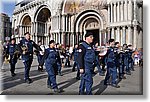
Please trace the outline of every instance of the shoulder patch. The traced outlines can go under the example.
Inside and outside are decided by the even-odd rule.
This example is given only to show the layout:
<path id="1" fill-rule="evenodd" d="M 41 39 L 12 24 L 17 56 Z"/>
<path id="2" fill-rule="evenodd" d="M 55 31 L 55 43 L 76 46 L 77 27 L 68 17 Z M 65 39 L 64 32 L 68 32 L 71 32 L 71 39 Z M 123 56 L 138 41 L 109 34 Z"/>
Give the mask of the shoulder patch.
<path id="1" fill-rule="evenodd" d="M 79 49 L 78 52 L 82 52 L 82 49 Z"/>

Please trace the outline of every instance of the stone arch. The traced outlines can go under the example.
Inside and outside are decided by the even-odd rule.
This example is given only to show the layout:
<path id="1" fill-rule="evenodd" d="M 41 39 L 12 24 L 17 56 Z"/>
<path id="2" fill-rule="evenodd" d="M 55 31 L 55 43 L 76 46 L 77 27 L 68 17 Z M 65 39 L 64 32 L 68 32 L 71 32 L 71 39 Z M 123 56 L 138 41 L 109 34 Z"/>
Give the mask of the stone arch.
<path id="1" fill-rule="evenodd" d="M 36 33 L 37 38 L 38 36 L 37 40 L 41 40 L 43 43 L 44 44 L 48 44 L 50 38 L 48 37 L 50 37 L 50 33 L 49 28 L 51 28 L 51 12 L 49 6 L 45 5 L 41 5 L 36 11 L 35 16 L 34 14 L 34 18 Z"/>
<path id="2" fill-rule="evenodd" d="M 32 21 L 31 17 L 28 13 L 24 13 L 21 17 L 20 20 L 19 25 L 22 25 L 23 24 L 23 20 L 27 18 L 25 17 L 29 17 L 32 23 Z"/>
<path id="3" fill-rule="evenodd" d="M 20 37 L 23 37 L 24 33 L 28 32 L 31 33 L 32 20 L 30 15 L 27 13 L 26 13 L 21 17 L 19 25 L 20 33 L 19 31 Z"/>
<path id="4" fill-rule="evenodd" d="M 47 5 L 42 5 L 38 8 L 37 9 L 34 15 L 34 22 L 36 22 L 38 15 L 42 9 L 48 9 L 50 13 L 51 16 L 51 10 L 49 6 Z"/>
<path id="5" fill-rule="evenodd" d="M 82 19 L 83 19 L 89 16 L 94 16 L 98 18 L 100 23 L 101 23 L 101 29 L 100 27 L 101 30 L 104 29 L 104 22 L 106 21 L 102 13 L 100 13 L 95 10 L 85 10 L 81 12 L 77 15 L 74 26 L 75 26 L 74 30 L 75 32 L 79 32 L 78 29 L 80 23 Z"/>
<path id="6" fill-rule="evenodd" d="M 76 18 L 74 25 L 74 32 L 82 33 L 82 39 L 84 35 L 86 32 L 93 32 L 95 34 L 94 37 L 94 41 L 99 43 L 100 45 L 104 43 L 104 41 L 101 36 L 102 36 L 106 33 L 104 32 L 103 32 L 105 28 L 105 20 L 106 22 L 104 15 L 100 12 L 97 11 L 93 9 L 93 10 L 91 9 L 87 9 L 89 10 L 85 10 L 79 13 Z M 92 28 L 88 29 L 86 28 L 86 24 L 90 24 L 91 23 L 93 25 Z"/>

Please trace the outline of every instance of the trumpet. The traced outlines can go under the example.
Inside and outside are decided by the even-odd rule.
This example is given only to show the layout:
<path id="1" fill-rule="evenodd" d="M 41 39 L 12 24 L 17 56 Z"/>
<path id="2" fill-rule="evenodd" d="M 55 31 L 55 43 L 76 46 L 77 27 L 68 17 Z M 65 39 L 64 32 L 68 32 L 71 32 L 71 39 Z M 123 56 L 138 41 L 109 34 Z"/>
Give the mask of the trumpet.
<path id="1" fill-rule="evenodd" d="M 103 57 L 104 56 L 106 55 L 108 48 L 104 46 L 100 46 L 102 47 L 99 47 L 99 52 L 100 50 L 99 56 Z"/>

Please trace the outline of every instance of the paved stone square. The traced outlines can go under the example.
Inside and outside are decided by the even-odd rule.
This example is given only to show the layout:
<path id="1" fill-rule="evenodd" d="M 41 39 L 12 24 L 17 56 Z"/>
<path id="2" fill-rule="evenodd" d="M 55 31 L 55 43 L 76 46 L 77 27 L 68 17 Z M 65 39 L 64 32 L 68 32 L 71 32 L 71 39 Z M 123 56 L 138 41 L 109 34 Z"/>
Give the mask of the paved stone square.
<path id="1" fill-rule="evenodd" d="M 62 70 L 62 72 L 63 76 L 57 76 L 57 80 L 58 86 L 62 91 L 61 93 L 57 94 L 55 93 L 51 90 L 47 88 L 47 73 L 46 71 L 42 72 L 39 72 L 37 69 L 37 60 L 35 56 L 30 73 L 30 77 L 31 77 L 33 81 L 34 82 L 30 84 L 24 83 L 23 77 L 24 79 L 24 68 L 23 64 L 21 60 L 19 60 L 16 66 L 16 74 L 18 74 L 14 77 L 11 77 L 11 75 L 9 69 L 9 65 L 5 63 L 4 64 L 1 71 L 1 77 L 3 89 L 1 94 L 6 95 L 18 95 L 16 94 L 23 95 L 33 95 L 31 94 L 40 95 L 38 94 L 47 95 L 78 95 L 79 87 L 80 80 L 76 80 L 76 72 L 72 72 L 72 67 L 66 68 L 68 67 L 64 67 Z M 142 76 L 143 68 L 138 67 L 140 66 L 135 66 L 135 71 L 132 72 L 132 75 L 126 75 L 127 79 L 123 80 L 122 80 L 119 82 L 120 88 L 116 88 L 109 86 L 104 86 L 103 84 L 104 76 L 99 76 L 98 72 L 93 78 L 93 84 L 92 91 L 94 95 L 122 95 L 127 94 L 132 95 L 142 95 L 143 93 L 143 78 Z M 95 71 L 97 72 L 97 69 L 95 68 L 96 69 Z"/>

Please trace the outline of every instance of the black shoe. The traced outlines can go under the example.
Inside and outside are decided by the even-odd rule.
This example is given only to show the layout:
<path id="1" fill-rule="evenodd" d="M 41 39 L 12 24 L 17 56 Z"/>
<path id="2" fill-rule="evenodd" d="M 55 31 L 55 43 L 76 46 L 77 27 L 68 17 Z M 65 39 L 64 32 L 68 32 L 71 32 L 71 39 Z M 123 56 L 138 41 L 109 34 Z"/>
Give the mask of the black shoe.
<path id="1" fill-rule="evenodd" d="M 119 79 L 126 79 L 126 77 L 124 76 L 120 76 Z"/>
<path id="2" fill-rule="evenodd" d="M 51 85 L 47 85 L 47 89 L 48 88 L 52 89 L 52 86 Z"/>
<path id="3" fill-rule="evenodd" d="M 72 69 L 72 72 L 75 72 L 75 69 Z"/>
<path id="4" fill-rule="evenodd" d="M 131 70 L 131 71 L 135 71 L 133 67 Z"/>
<path id="5" fill-rule="evenodd" d="M 52 90 L 56 93 L 60 93 L 62 91 L 60 89 L 56 88 Z"/>
<path id="6" fill-rule="evenodd" d="M 76 77 L 77 80 L 80 80 L 80 77 Z"/>
<path id="7" fill-rule="evenodd" d="M 62 73 L 58 73 L 59 76 L 63 76 Z"/>
<path id="8" fill-rule="evenodd" d="M 17 75 L 14 73 L 11 74 L 12 78 L 13 77 Z"/>
<path id="9" fill-rule="evenodd" d="M 104 82 L 104 85 L 112 85 L 110 83 L 106 82 Z"/>
<path id="10" fill-rule="evenodd" d="M 111 84 L 111 86 L 116 88 L 120 88 L 120 86 L 116 84 Z"/>
<path id="11" fill-rule="evenodd" d="M 29 79 L 27 79 L 24 81 L 28 84 L 32 83 L 32 81 L 29 77 Z"/>
<path id="12" fill-rule="evenodd" d="M 127 75 L 131 75 L 131 72 L 126 72 Z"/>

